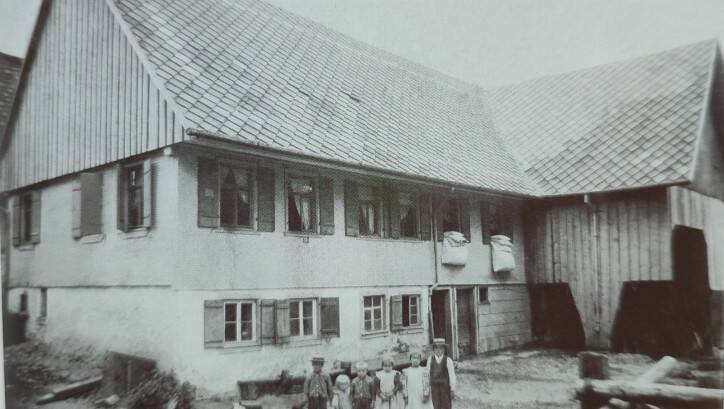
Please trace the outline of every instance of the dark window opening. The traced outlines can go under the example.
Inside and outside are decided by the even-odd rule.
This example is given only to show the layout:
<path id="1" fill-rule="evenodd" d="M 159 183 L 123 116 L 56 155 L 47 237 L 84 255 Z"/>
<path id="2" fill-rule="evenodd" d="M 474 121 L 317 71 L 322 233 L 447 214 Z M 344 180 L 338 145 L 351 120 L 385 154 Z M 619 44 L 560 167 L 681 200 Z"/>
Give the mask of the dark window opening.
<path id="1" fill-rule="evenodd" d="M 47 317 L 47 288 L 41 288 L 41 299 L 40 318 L 42 318 L 43 319 Z"/>
<path id="2" fill-rule="evenodd" d="M 220 222 L 222 226 L 243 227 L 252 227 L 251 179 L 249 171 L 241 169 L 228 167 L 221 167 L 220 211 Z"/>
<path id="3" fill-rule="evenodd" d="M 442 222 L 443 232 L 454 231 L 461 232 L 460 208 L 460 204 L 459 200 L 453 199 L 448 199 L 443 203 L 442 212 Z"/>
<path id="4" fill-rule="evenodd" d="M 399 195 L 400 221 L 400 235 L 403 237 L 417 237 L 418 231 L 418 211 L 414 194 L 402 192 Z"/>
<path id="5" fill-rule="evenodd" d="M 360 235 L 376 235 L 380 232 L 378 228 L 379 222 L 379 204 L 378 189 L 374 187 L 364 186 L 359 186 L 358 191 L 359 215 L 359 231 Z"/>
<path id="6" fill-rule="evenodd" d="M 25 293 L 20 294 L 19 303 L 19 312 L 23 313 L 27 313 L 28 311 L 28 294 L 24 292 Z"/>
<path id="7" fill-rule="evenodd" d="M 288 230 L 292 232 L 316 232 L 316 194 L 313 180 L 310 178 L 291 178 L 288 183 Z"/>
<path id="8" fill-rule="evenodd" d="M 125 169 L 125 180 L 127 200 L 127 228 L 143 227 L 143 209 L 144 205 L 143 188 L 143 166 L 139 164 Z"/>
<path id="9" fill-rule="evenodd" d="M 31 242 L 32 234 L 31 230 L 33 214 L 32 216 L 32 193 L 27 193 L 21 196 L 20 206 L 21 216 L 21 224 L 20 228 L 21 236 L 21 243 L 23 244 Z"/>
<path id="10" fill-rule="evenodd" d="M 484 304 L 485 304 L 489 303 L 488 292 L 488 287 L 480 287 L 478 288 L 479 294 L 479 303 Z"/>
<path id="11" fill-rule="evenodd" d="M 421 324 L 420 319 L 420 300 L 419 296 L 415 295 L 403 295 L 402 298 L 402 323 L 403 327 L 417 326 Z"/>

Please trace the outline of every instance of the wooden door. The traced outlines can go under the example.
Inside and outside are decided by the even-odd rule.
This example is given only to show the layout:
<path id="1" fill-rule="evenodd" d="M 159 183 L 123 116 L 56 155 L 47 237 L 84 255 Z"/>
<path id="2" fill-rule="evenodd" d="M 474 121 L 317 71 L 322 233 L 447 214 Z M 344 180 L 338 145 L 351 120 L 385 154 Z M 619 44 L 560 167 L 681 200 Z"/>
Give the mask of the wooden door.
<path id="1" fill-rule="evenodd" d="M 457 289 L 456 297 L 457 317 L 457 340 L 459 355 L 461 357 L 475 355 L 476 351 L 476 337 L 474 299 L 473 288 L 466 288 L 464 289 Z"/>

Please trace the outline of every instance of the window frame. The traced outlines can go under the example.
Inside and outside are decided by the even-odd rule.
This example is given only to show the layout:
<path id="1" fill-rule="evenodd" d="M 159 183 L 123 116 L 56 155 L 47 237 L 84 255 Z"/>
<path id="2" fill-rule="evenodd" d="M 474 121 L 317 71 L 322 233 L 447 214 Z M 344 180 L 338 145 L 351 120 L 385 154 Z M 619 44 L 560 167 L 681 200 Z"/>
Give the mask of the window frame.
<path id="1" fill-rule="evenodd" d="M 218 169 L 217 184 L 218 199 L 216 203 L 218 211 L 218 226 L 220 229 L 234 231 L 256 231 L 258 227 L 257 221 L 258 217 L 258 188 L 257 169 L 258 167 L 256 163 L 245 163 L 237 160 L 221 159 L 216 159 Z M 222 177 L 222 168 L 239 169 L 248 173 L 249 177 L 250 213 L 250 225 L 235 225 L 222 223 L 221 195 L 223 182 Z M 238 221 L 238 214 L 235 215 Z"/>
<path id="2" fill-rule="evenodd" d="M 320 333 L 319 302 L 317 298 L 293 298 L 288 299 L 289 307 L 289 329 L 290 339 L 295 340 L 309 339 L 318 338 Z M 303 334 L 303 322 L 304 318 L 303 311 L 303 303 L 310 302 L 312 303 L 311 311 L 312 309 L 312 334 Z M 291 315 L 292 311 L 292 304 L 295 303 L 299 306 L 299 316 L 295 319 L 298 324 L 298 328 L 300 331 L 299 335 L 293 335 L 293 323 Z"/>
<path id="3" fill-rule="evenodd" d="M 400 239 L 412 240 L 413 239 L 420 240 L 420 227 L 421 223 L 420 216 L 420 199 L 419 194 L 409 189 L 403 188 L 398 189 L 398 205 L 400 216 Z M 402 212 L 401 197 L 403 194 L 410 195 L 412 203 L 414 204 L 414 210 L 415 230 L 414 234 L 410 236 L 403 234 L 402 223 Z"/>
<path id="4" fill-rule="evenodd" d="M 320 227 L 319 184 L 319 175 L 310 171 L 298 170 L 289 170 L 285 169 L 284 174 L 284 187 L 283 191 L 284 197 L 284 205 L 285 223 L 284 232 L 295 235 L 320 235 Z M 312 224 L 312 229 L 308 230 L 290 230 L 289 223 L 290 221 L 289 206 L 290 183 L 292 179 L 311 179 L 313 186 L 314 204 L 312 212 L 313 219 Z"/>
<path id="5" fill-rule="evenodd" d="M 33 211 L 33 192 L 31 191 L 21 193 L 18 197 L 20 217 L 19 231 L 20 237 L 19 245 L 23 246 L 33 244 L 32 237 Z"/>
<path id="6" fill-rule="evenodd" d="M 388 308 L 386 305 L 388 297 L 384 294 L 374 293 L 376 294 L 366 294 L 361 297 L 361 305 L 362 309 L 361 320 L 361 331 L 363 335 L 386 333 L 388 330 L 388 324 L 389 320 L 387 316 L 388 312 Z M 374 297 L 380 297 L 381 320 L 382 324 L 380 329 L 374 329 L 374 310 L 377 306 L 372 305 L 369 307 L 365 307 L 364 302 L 367 297 L 373 298 Z M 365 313 L 367 309 L 370 309 L 371 325 L 371 329 L 367 331 L 365 324 Z"/>
<path id="7" fill-rule="evenodd" d="M 354 182 L 356 183 L 358 222 L 359 237 L 384 237 L 388 233 L 384 231 L 384 225 L 385 209 L 383 195 L 383 188 L 380 183 L 376 183 L 366 180 L 355 179 Z M 367 233 L 362 233 L 362 229 L 361 206 L 363 202 L 360 198 L 360 194 L 361 188 L 371 188 L 375 193 L 375 200 L 374 198 L 376 216 L 375 217 L 375 232 L 371 234 Z M 364 203 L 369 203 L 369 201 L 364 201 Z"/>
<path id="8" fill-rule="evenodd" d="M 225 346 L 234 346 L 255 345 L 259 343 L 260 339 L 258 326 L 259 322 L 257 314 L 258 312 L 257 300 L 241 299 L 237 300 L 223 300 L 222 314 L 224 314 L 224 326 L 223 331 L 224 335 L 223 344 Z M 245 340 L 241 339 L 241 304 L 251 305 L 251 329 L 252 335 L 251 339 Z M 234 322 L 236 326 L 236 339 L 232 341 L 226 341 L 226 325 L 231 322 L 226 320 L 226 306 L 231 304 L 236 305 L 236 319 Z"/>
<path id="9" fill-rule="evenodd" d="M 420 294 L 401 294 L 403 307 L 402 312 L 402 329 L 404 330 L 422 327 L 421 311 L 421 299 Z M 416 322 L 411 324 L 410 320 L 410 311 L 412 307 L 411 303 L 409 302 L 410 298 L 415 300 L 416 314 Z M 405 298 L 409 299 L 408 300 L 408 307 L 406 312 L 404 308 L 405 302 Z M 408 325 L 404 325 L 406 313 L 407 317 Z"/>
<path id="10" fill-rule="evenodd" d="M 486 305 L 491 303 L 489 297 L 490 293 L 489 290 L 489 286 L 478 286 L 477 292 L 478 292 L 477 296 L 478 304 L 482 305 Z M 485 297 L 482 297 L 482 296 L 484 292 Z"/>

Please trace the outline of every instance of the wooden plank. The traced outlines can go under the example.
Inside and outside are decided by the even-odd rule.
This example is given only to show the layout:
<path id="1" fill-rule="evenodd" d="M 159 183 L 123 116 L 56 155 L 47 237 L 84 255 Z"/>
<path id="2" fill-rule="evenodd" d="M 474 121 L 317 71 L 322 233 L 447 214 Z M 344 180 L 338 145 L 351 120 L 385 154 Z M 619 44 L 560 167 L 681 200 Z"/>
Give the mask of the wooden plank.
<path id="1" fill-rule="evenodd" d="M 595 301 L 598 305 L 599 311 L 598 320 L 600 335 L 602 339 L 607 339 L 604 329 L 607 326 L 604 324 L 610 321 L 610 301 L 609 292 L 611 281 L 611 252 L 609 212 L 610 202 L 606 201 L 600 204 L 600 208 L 598 225 L 600 233 L 598 243 L 600 257 L 599 258 L 599 270 L 596 275 L 598 279 L 596 295 Z"/>
<path id="2" fill-rule="evenodd" d="M 576 394 L 580 399 L 589 396 L 596 396 L 609 399 L 614 398 L 637 403 L 644 403 L 669 407 L 716 408 L 724 401 L 724 390 L 684 386 L 646 383 L 639 384 L 635 382 L 588 379 L 577 381 Z"/>

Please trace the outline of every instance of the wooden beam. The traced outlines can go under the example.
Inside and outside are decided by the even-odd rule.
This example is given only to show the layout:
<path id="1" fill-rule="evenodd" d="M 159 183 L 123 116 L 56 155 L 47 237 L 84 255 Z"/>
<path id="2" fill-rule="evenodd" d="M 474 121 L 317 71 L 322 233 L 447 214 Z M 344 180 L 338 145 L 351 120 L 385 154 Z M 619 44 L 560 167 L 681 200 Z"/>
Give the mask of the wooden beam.
<path id="1" fill-rule="evenodd" d="M 627 382 L 604 380 L 584 379 L 579 381 L 576 387 L 576 396 L 583 401 L 592 397 L 616 398 L 630 402 L 687 408 L 720 408 L 724 400 L 724 390 L 660 384 L 640 384 Z"/>
<path id="2" fill-rule="evenodd" d="M 638 384 L 655 383 L 666 377 L 672 370 L 676 368 L 678 361 L 674 358 L 669 356 L 665 356 L 652 366 L 634 381 L 634 384 Z M 611 408 L 620 409 L 630 409 L 634 406 L 628 402 L 613 397 L 609 402 L 608 406 Z"/>

